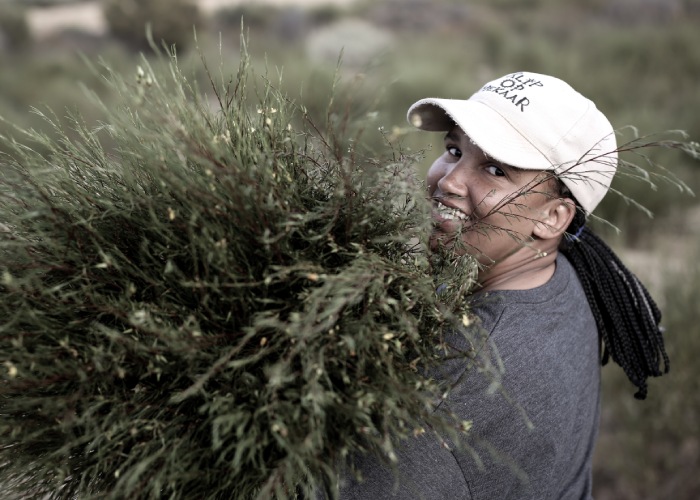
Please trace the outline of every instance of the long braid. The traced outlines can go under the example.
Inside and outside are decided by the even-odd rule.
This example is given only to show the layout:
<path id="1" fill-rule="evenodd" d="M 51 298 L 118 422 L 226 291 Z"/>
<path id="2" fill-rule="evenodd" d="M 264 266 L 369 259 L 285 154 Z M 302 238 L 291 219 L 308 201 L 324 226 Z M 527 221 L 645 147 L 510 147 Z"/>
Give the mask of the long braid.
<path id="1" fill-rule="evenodd" d="M 659 376 L 669 371 L 669 359 L 664 347 L 663 330 L 660 326 L 661 312 L 646 289 L 632 272 L 628 270 L 611 249 L 585 225 L 586 219 L 584 212 L 578 206 L 577 213 L 568 229 L 561 250 L 571 263 L 578 275 L 594 316 L 603 345 L 602 364 L 606 364 L 610 358 L 622 367 L 631 382 L 638 388 L 634 398 L 645 399 L 647 394 L 647 379 L 652 376 Z"/>

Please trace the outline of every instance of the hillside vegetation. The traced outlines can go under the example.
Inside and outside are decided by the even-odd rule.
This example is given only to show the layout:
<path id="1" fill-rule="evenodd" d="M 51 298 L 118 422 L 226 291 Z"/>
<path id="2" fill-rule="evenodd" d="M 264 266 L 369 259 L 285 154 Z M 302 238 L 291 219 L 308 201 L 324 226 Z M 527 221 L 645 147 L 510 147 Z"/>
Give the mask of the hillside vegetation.
<path id="1" fill-rule="evenodd" d="M 426 150 L 418 168 L 421 175 L 439 151 L 442 137 L 412 131 L 404 121 L 407 106 L 422 97 L 466 97 L 488 79 L 519 69 L 552 74 L 567 81 L 597 103 L 625 138 L 679 128 L 700 141 L 700 91 L 700 2 L 696 0 L 526 0 L 440 0 L 366 0 L 340 7 L 331 5 L 307 9 L 248 3 L 197 20 L 196 42 L 189 25 L 177 24 L 170 33 L 153 30 L 156 40 L 176 41 L 180 67 L 190 80 L 205 88 L 207 80 L 201 59 L 224 60 L 222 79 L 227 80 L 238 68 L 241 24 L 249 35 L 250 63 L 317 122 L 348 120 L 351 124 L 344 145 L 361 140 L 369 152 L 386 152 L 389 144 L 410 153 Z M 613 370 L 604 369 L 605 395 L 603 421 L 594 478 L 597 499 L 692 499 L 700 497 L 700 434 L 696 426 L 700 418 L 700 366 L 694 361 L 700 353 L 700 318 L 696 309 L 700 298 L 700 257 L 697 200 L 662 184 L 651 190 L 648 185 L 621 176 L 613 186 L 653 211 L 653 219 L 617 196 L 609 196 L 596 213 L 620 229 L 619 234 L 603 223 L 598 228 L 625 255 L 632 250 L 644 258 L 630 260 L 630 267 L 650 279 L 665 313 L 672 374 L 652 382 L 648 401 L 634 402 L 626 381 Z M 28 2 L 5 2 L 0 8 L 0 135 L 22 137 L 17 128 L 45 127 L 31 106 L 54 109 L 61 120 L 66 109 L 77 110 L 87 123 L 98 126 L 105 113 L 86 99 L 83 87 L 91 88 L 109 105 L 110 93 L 99 72 L 90 68 L 101 60 L 116 73 L 136 76 L 140 50 L 153 57 L 141 40 L 125 40 L 125 31 L 146 34 L 144 11 L 133 10 L 130 23 L 125 7 L 112 20 L 113 34 L 102 36 L 71 30 L 39 42 L 30 38 L 24 15 Z M 657 151 L 652 159 L 665 165 L 696 192 L 700 191 L 699 163 L 672 151 Z M 172 4 L 167 0 L 149 0 L 154 7 Z M 337 104 L 328 112 L 331 95 Z"/>

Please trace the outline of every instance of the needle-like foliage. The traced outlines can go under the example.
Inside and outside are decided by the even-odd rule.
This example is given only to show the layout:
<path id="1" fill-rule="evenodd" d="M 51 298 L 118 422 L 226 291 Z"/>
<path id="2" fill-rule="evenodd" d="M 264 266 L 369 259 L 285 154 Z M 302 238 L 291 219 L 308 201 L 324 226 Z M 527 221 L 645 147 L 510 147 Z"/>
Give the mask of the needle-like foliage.
<path id="1" fill-rule="evenodd" d="M 251 101 L 251 74 L 244 56 L 238 73 L 206 93 L 189 84 L 173 57 L 158 70 L 145 63 L 135 80 L 107 75 L 122 104 L 104 110 L 109 118 L 96 128 L 72 118 L 69 132 L 48 112 L 45 117 L 57 134 L 23 130 L 20 139 L 2 138 L 12 153 L 0 159 L 0 490 L 4 498 L 283 498 L 310 493 L 315 486 L 335 492 L 337 462 L 358 452 L 376 453 L 391 462 L 396 441 L 419 432 L 458 433 L 467 426 L 448 415 L 433 413 L 431 403 L 442 388 L 423 374 L 438 353 L 443 330 L 468 323 L 459 299 L 475 269 L 470 259 L 443 272 L 429 261 L 424 247 L 430 227 L 429 204 L 413 174 L 411 157 L 369 159 L 343 145 L 340 131 L 313 125 L 301 108 L 264 82 Z M 436 284 L 449 291 L 436 297 Z"/>

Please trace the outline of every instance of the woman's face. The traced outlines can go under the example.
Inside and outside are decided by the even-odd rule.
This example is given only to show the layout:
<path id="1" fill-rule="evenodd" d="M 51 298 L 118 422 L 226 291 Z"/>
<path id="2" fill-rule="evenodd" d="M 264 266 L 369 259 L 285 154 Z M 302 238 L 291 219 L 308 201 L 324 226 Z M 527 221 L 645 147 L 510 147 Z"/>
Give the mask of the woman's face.
<path id="1" fill-rule="evenodd" d="M 482 150 L 471 141 L 459 127 L 455 126 L 444 139 L 445 151 L 433 164 L 429 170 L 427 178 L 429 194 L 433 200 L 435 225 L 431 240 L 431 246 L 455 244 L 458 237 L 464 245 L 463 249 L 455 248 L 462 253 L 466 252 L 476 256 L 481 263 L 488 267 L 495 265 L 533 242 L 533 231 L 537 224 L 542 225 L 546 212 L 546 204 L 553 199 L 553 177 L 546 172 L 517 169 L 500 163 L 487 157 Z"/>

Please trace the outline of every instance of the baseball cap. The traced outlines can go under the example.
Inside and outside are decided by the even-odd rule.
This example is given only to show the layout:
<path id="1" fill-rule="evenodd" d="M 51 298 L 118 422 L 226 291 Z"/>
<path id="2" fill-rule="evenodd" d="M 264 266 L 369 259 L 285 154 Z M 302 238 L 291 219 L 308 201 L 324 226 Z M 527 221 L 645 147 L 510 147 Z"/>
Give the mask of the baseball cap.
<path id="1" fill-rule="evenodd" d="M 607 192 L 617 167 L 617 146 L 614 130 L 604 114 L 598 110 L 593 102 L 582 95 L 565 82 L 552 76 L 528 72 L 518 72 L 503 76 L 488 83 L 466 100 L 434 98 L 421 99 L 411 106 L 407 114 L 408 121 L 417 128 L 428 131 L 449 131 L 456 123 L 466 135 L 490 157 L 505 164 L 522 169 L 553 171 L 569 189 L 586 213 L 591 213 Z"/>

